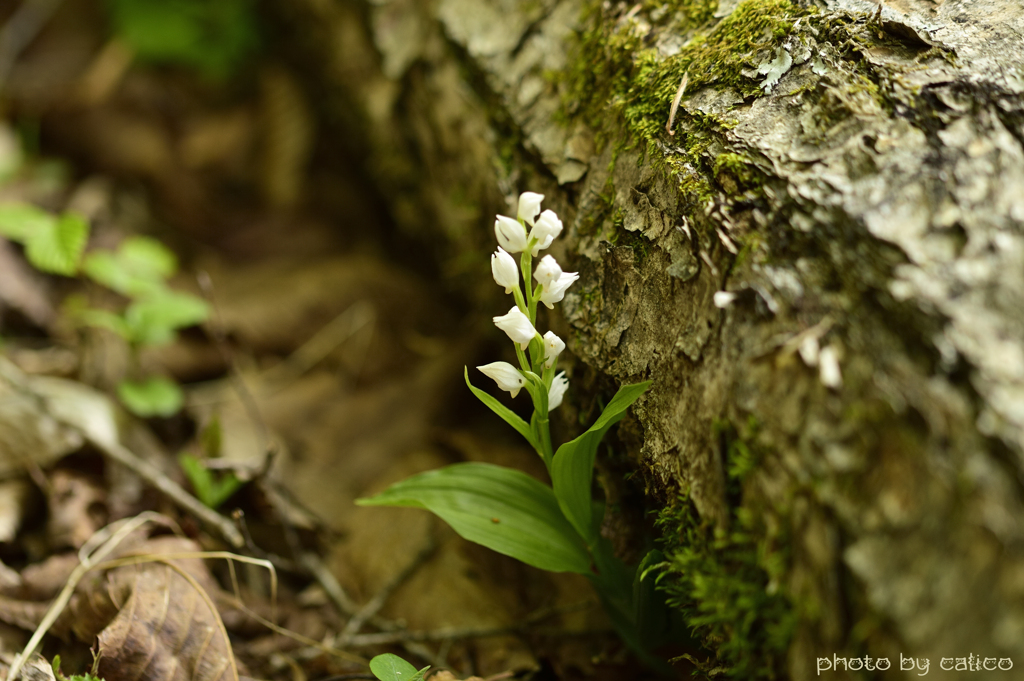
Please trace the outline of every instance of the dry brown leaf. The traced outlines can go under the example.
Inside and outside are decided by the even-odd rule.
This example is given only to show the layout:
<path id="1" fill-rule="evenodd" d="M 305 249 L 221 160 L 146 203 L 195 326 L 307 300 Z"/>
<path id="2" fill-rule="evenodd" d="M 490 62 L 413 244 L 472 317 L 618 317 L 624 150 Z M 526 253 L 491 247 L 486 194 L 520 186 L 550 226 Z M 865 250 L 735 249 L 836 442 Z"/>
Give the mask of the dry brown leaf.
<path id="1" fill-rule="evenodd" d="M 227 635 L 210 595 L 169 562 L 124 566 L 111 571 L 110 593 L 114 604 L 127 595 L 116 616 L 99 634 L 100 661 L 97 674 L 107 681 L 224 681 L 238 678 Z"/>
<path id="2" fill-rule="evenodd" d="M 59 548 L 70 547 L 78 549 L 107 522 L 106 489 L 94 477 L 78 471 L 58 469 L 50 476 L 47 497 L 49 510 L 48 531 L 52 545 Z"/>
<path id="3" fill-rule="evenodd" d="M 97 675 L 109 681 L 226 681 L 237 679 L 237 671 L 228 639 L 214 600 L 219 591 L 204 562 L 199 557 L 173 557 L 200 554 L 200 547 L 190 540 L 177 537 L 160 537 L 143 541 L 127 542 L 106 565 L 113 565 L 108 570 L 93 570 L 80 582 L 68 607 L 51 628 L 51 632 L 62 638 L 72 634 L 79 640 L 91 644 L 98 636 L 100 660 Z M 37 627 L 49 603 L 26 601 L 0 596 L 0 620 L 28 629 Z"/>

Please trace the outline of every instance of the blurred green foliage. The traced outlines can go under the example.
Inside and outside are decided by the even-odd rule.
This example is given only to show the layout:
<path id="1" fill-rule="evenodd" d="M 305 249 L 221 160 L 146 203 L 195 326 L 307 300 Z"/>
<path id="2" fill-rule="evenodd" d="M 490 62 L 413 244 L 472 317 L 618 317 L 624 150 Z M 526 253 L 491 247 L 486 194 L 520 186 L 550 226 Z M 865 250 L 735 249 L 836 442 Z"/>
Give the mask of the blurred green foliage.
<path id="1" fill-rule="evenodd" d="M 83 275 L 129 300 L 121 311 L 91 307 L 82 295 L 72 295 L 64 302 L 64 310 L 78 323 L 112 331 L 128 341 L 134 356 L 140 348 L 168 343 L 174 340 L 177 330 L 202 323 L 210 313 L 207 303 L 194 295 L 171 289 L 167 283 L 178 267 L 174 254 L 157 240 L 142 235 L 125 238 L 117 250 L 95 249 L 86 253 L 85 249 L 89 236 L 89 225 L 81 216 L 71 213 L 56 215 L 27 203 L 0 204 L 0 236 L 22 245 L 29 263 L 42 272 L 72 277 Z M 170 416 L 181 408 L 184 399 L 180 387 L 168 378 L 148 377 L 141 380 L 127 380 L 118 385 L 118 395 L 125 406 L 138 416 Z"/>
<path id="2" fill-rule="evenodd" d="M 182 66 L 194 69 L 211 79 L 223 79 L 231 75 L 260 46 L 257 16 L 253 0 L 106 0 L 114 33 L 133 49 L 139 59 L 148 63 Z"/>

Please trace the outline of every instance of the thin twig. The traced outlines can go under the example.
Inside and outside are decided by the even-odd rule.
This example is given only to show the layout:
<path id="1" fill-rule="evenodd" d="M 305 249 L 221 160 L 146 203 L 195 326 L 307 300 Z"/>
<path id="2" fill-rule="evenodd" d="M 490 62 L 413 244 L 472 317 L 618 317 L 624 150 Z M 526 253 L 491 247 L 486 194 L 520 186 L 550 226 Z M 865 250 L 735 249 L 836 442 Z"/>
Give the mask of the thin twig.
<path id="1" fill-rule="evenodd" d="M 427 543 L 413 558 L 409 564 L 380 589 L 372 598 L 353 615 L 340 635 L 338 643 L 339 647 L 345 647 L 350 639 L 355 636 L 366 622 L 376 615 L 385 604 L 394 591 L 406 582 L 437 550 L 437 543 L 431 538 Z"/>
<path id="2" fill-rule="evenodd" d="M 314 577 L 330 598 L 339 612 L 348 617 L 353 617 L 358 613 L 360 608 L 347 594 L 330 571 L 323 563 L 319 556 L 311 553 L 305 553 L 300 556 L 300 562 Z M 413 641 L 401 642 L 404 649 L 436 666 L 440 666 L 436 656 L 429 649 Z M 390 632 L 405 631 L 403 627 L 378 615 L 374 615 L 367 620 L 369 624 L 383 631 Z"/>
<path id="3" fill-rule="evenodd" d="M 207 524 L 217 529 L 234 548 L 244 547 L 245 541 L 238 529 L 231 521 L 205 505 L 153 465 L 138 456 L 117 442 L 94 439 L 89 433 L 81 432 L 88 442 L 105 454 L 133 471 L 141 478 L 164 494 L 185 510 L 193 514 Z"/>
<path id="4" fill-rule="evenodd" d="M 208 325 L 218 351 L 229 368 L 229 380 L 262 442 L 262 449 L 268 452 L 270 440 L 269 430 L 260 412 L 258 404 L 238 369 L 238 365 L 233 349 L 227 341 L 227 336 L 218 305 L 215 299 L 212 279 L 206 271 L 199 271 L 196 277 L 197 283 L 210 305 L 212 312 Z"/>
<path id="5" fill-rule="evenodd" d="M 543 636 L 556 637 L 586 636 L 613 633 L 613 629 L 532 629 L 526 624 L 520 624 L 502 627 L 480 628 L 445 628 L 429 631 L 408 631 L 408 630 L 370 634 L 364 634 L 353 637 L 349 644 L 352 647 L 370 647 L 397 643 L 442 641 L 452 639 L 482 638 L 520 634 L 529 630 L 534 634 Z"/>
<path id="6" fill-rule="evenodd" d="M 305 553 L 300 556 L 300 563 L 318 582 L 340 613 L 348 617 L 352 617 L 358 612 L 359 607 L 343 589 L 335 577 L 317 555 L 312 553 Z"/>

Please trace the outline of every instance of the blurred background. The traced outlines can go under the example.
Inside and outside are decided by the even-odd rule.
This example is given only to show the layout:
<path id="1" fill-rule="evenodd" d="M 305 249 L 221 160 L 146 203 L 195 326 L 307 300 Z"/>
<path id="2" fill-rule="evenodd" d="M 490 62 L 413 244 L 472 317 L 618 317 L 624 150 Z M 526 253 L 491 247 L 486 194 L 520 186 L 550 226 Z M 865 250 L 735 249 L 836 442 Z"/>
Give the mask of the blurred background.
<path id="1" fill-rule="evenodd" d="M 441 91 L 415 63 L 435 49 L 410 35 L 405 57 L 379 54 L 370 41 L 369 6 L 357 3 L 172 0 L 25 0 L 0 6 L 0 204 L 36 206 L 53 215 L 80 215 L 90 227 L 83 272 L 40 269 L 16 239 L 0 240 L 0 333 L 3 356 L 22 376 L 67 378 L 113 397 L 136 418 L 116 417 L 123 441 L 178 483 L 242 522 L 249 555 L 274 560 L 281 574 L 277 622 L 308 640 L 301 644 L 248 621 L 231 630 L 236 654 L 253 676 L 306 681 L 366 668 L 308 645 L 309 640 L 366 654 L 387 650 L 464 675 L 511 673 L 520 678 L 613 678 L 629 665 L 583 578 L 542 573 L 465 542 L 424 511 L 356 508 L 352 502 L 410 474 L 460 460 L 487 460 L 544 475 L 543 466 L 471 398 L 462 381 L 463 366 L 508 357 L 489 320 L 504 301 L 488 270 L 493 213 L 513 211 L 512 146 L 479 123 L 485 104 L 473 93 L 417 117 L 417 100 Z M 37 440 L 8 436 L 0 453 L 10 474 L 0 486 L 0 558 L 12 575 L 7 608 L 26 601 L 24 570 L 79 548 L 101 525 L 147 510 L 167 512 L 207 549 L 223 546 L 221 539 L 88 444 L 59 441 L 56 431 Z M 160 270 L 166 289 L 189 296 L 200 311 L 168 323 L 169 342 L 150 342 L 131 325 L 132 284 L 118 285 L 138 253 L 144 268 Z M 356 607 L 378 598 L 370 629 L 398 632 L 390 642 L 353 644 L 347 613 L 317 573 L 326 571 Z M 390 41 L 405 41 L 412 5 L 374 19 Z M 271 609 L 266 575 L 249 570 L 241 586 L 246 601 Z M 44 649 L 62 654 L 66 672 L 88 668 L 88 640 Z M 25 642 L 25 625 L 12 615 L 0 630 L 0 650 L 10 655 Z M 14 433 L 25 414 L 7 410 L 4 425 Z M 100 251 L 116 263 L 113 276 L 101 274 Z M 441 632 L 425 642 L 402 637 L 408 632 Z M 507 165 L 478 161 L 503 154 Z M 30 459 L 31 475 L 16 473 Z"/>

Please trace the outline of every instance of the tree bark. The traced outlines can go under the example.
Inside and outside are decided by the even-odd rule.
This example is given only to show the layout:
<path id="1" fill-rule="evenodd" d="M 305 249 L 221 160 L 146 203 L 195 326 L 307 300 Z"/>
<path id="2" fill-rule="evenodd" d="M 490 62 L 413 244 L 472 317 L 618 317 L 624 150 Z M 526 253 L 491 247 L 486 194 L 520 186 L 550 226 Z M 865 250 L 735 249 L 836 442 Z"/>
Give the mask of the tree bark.
<path id="1" fill-rule="evenodd" d="M 930 658 L 933 671 L 945 659 L 977 655 L 1024 663 L 1024 7 L 1012 0 L 827 0 L 815 4 L 768 0 L 623 4 L 541 0 L 377 0 L 371 3 L 302 0 L 278 6 L 284 25 L 301 27 L 319 95 L 330 105 L 337 125 L 367 140 L 348 149 L 365 160 L 402 230 L 424 242 L 453 281 L 487 290 L 492 214 L 509 211 L 519 190 L 541 191 L 568 226 L 558 258 L 582 276 L 562 306 L 573 356 L 574 405 L 586 405 L 611 382 L 655 381 L 635 410 L 642 433 L 633 450 L 651 497 L 669 507 L 683 493 L 691 515 L 663 525 L 678 551 L 723 551 L 730 532 L 756 547 L 757 588 L 786 601 L 798 624 L 762 668 L 797 679 L 816 678 L 818 659 L 850 656 Z M 711 595 L 692 590 L 677 563 L 678 595 L 692 610 Z M 705 633 L 711 645 L 724 645 L 743 628 L 727 622 Z M 772 646 L 753 645 L 743 655 L 771 655 Z"/>

